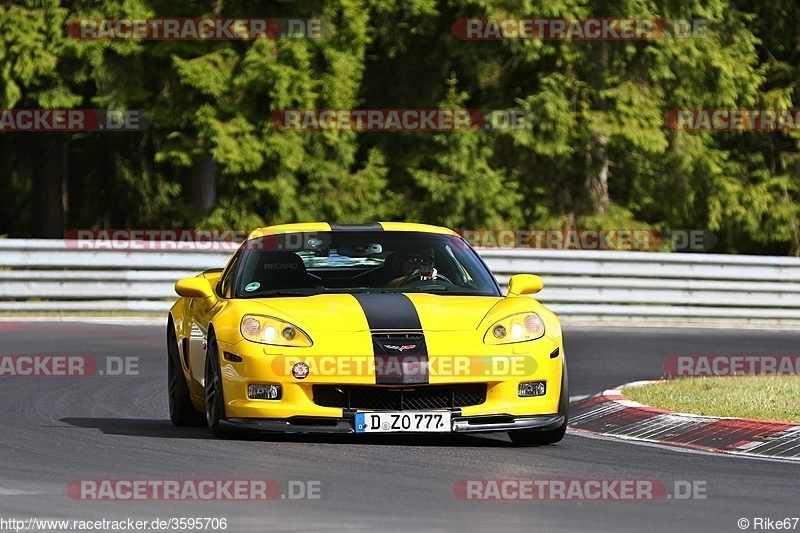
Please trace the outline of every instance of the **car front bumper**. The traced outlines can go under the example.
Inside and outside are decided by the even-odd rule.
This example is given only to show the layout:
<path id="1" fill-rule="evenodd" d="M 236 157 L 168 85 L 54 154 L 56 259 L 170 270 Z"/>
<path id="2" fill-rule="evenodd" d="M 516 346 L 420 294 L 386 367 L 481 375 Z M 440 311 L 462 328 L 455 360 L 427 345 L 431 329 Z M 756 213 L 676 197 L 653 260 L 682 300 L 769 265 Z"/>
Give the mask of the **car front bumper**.
<path id="1" fill-rule="evenodd" d="M 565 416 L 561 414 L 550 414 L 516 417 L 504 414 L 484 416 L 461 416 L 459 410 L 449 410 L 453 414 L 452 421 L 452 433 L 473 433 L 502 432 L 520 430 L 553 430 L 565 424 Z M 354 423 L 355 419 L 355 410 L 341 418 L 297 416 L 280 419 L 252 418 L 229 418 L 225 422 L 231 425 L 255 430 L 294 433 L 338 433 L 342 434 L 355 433 Z M 428 435 L 445 435 L 449 432 L 424 433 Z M 373 435 L 378 434 L 368 432 L 364 435 Z M 411 431 L 402 433 L 416 433 Z"/>

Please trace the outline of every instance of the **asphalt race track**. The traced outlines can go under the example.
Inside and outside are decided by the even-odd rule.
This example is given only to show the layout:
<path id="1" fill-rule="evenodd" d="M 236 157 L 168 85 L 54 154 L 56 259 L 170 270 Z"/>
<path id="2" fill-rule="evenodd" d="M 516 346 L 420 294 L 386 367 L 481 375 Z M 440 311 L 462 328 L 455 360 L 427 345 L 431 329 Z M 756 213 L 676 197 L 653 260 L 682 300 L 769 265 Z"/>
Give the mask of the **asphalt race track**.
<path id="1" fill-rule="evenodd" d="M 148 520 L 173 517 L 226 517 L 229 531 L 492 531 L 670 531 L 739 531 L 738 519 L 758 517 L 776 519 L 800 516 L 800 464 L 686 452 L 663 447 L 586 437 L 571 431 L 558 446 L 515 448 L 505 436 L 406 437 L 300 436 L 242 433 L 227 441 L 213 440 L 203 428 L 174 428 L 168 420 L 164 327 L 107 325 L 87 322 L 0 322 L 1 355 L 77 355 L 98 357 L 138 357 L 138 375 L 76 377 L 0 377 L 2 448 L 0 455 L 0 518 L 123 519 Z M 761 355 L 798 354 L 800 332 L 724 329 L 598 328 L 565 328 L 572 396 L 590 394 L 629 381 L 662 376 L 664 359 L 672 355 L 754 354 Z M 463 501 L 454 496 L 454 484 L 463 479 L 659 479 L 670 489 L 676 481 L 700 482 L 706 489 L 705 499 L 642 501 Z M 290 481 L 319 481 L 321 498 L 312 500 L 224 501 L 85 501 L 67 494 L 70 481 L 89 479 L 264 479 L 275 480 L 285 494 Z"/>

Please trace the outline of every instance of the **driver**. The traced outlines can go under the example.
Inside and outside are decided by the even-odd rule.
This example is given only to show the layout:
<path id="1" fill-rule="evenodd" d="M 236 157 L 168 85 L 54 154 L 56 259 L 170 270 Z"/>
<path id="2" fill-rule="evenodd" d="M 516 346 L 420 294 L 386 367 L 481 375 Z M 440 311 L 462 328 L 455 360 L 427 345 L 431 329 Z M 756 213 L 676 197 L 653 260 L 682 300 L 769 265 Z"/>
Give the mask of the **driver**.
<path id="1" fill-rule="evenodd" d="M 387 283 L 387 287 L 398 287 L 405 281 L 414 276 L 419 276 L 420 280 L 431 279 L 436 278 L 437 274 L 434 264 L 434 259 L 432 253 L 418 252 L 398 252 L 396 259 L 400 275 Z"/>

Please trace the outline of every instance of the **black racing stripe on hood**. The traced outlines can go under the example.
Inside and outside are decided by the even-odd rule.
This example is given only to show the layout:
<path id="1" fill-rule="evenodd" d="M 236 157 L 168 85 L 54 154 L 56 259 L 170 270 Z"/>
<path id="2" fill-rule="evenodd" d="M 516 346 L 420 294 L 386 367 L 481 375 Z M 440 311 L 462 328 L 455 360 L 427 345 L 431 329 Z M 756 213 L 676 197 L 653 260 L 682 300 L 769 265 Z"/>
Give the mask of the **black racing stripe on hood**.
<path id="1" fill-rule="evenodd" d="M 372 335 L 372 342 L 376 372 L 376 384 L 400 385 L 405 384 L 429 384 L 428 356 L 426 344 L 418 314 L 412 302 L 405 294 L 353 294 L 363 309 Z"/>
<path id="2" fill-rule="evenodd" d="M 365 314 L 370 330 L 374 332 L 378 330 L 420 331 L 422 328 L 417 311 L 410 299 L 404 294 L 399 293 L 391 294 L 387 293 L 379 294 L 357 294 L 353 294 L 361 306 Z"/>

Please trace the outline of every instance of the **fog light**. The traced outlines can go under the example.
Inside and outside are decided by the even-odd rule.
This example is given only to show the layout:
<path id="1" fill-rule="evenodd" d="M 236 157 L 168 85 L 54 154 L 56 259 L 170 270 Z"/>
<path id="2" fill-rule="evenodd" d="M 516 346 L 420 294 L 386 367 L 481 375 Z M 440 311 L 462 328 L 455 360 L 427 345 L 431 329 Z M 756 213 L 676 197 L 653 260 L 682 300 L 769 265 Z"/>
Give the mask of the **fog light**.
<path id="1" fill-rule="evenodd" d="M 530 382 L 520 383 L 518 387 L 518 397 L 530 397 L 541 396 L 545 395 L 546 391 L 546 381 L 538 381 L 536 382 Z"/>
<path id="2" fill-rule="evenodd" d="M 282 331 L 282 334 L 283 338 L 289 341 L 293 340 L 294 339 L 296 334 L 294 328 L 290 326 L 286 326 Z"/>
<path id="3" fill-rule="evenodd" d="M 506 336 L 507 333 L 506 328 L 502 325 L 496 325 L 493 330 L 493 334 L 496 338 L 500 339 Z"/>
<path id="4" fill-rule="evenodd" d="M 280 385 L 250 384 L 248 387 L 248 396 L 250 399 L 271 400 L 281 400 L 282 392 Z"/>
<path id="5" fill-rule="evenodd" d="M 310 371 L 309 367 L 306 363 L 302 362 L 297 362 L 299 363 L 294 364 L 292 368 L 292 375 L 297 379 L 303 379 L 307 377 Z"/>

